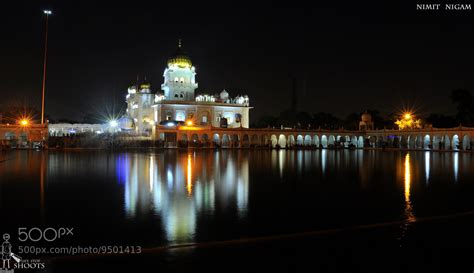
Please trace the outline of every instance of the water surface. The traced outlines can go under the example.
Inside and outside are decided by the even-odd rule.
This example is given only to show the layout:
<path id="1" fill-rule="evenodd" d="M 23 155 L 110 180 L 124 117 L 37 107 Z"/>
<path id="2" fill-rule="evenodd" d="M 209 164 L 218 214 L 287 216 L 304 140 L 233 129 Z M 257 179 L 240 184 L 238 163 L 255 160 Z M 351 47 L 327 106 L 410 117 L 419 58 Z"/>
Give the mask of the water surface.
<path id="1" fill-rule="evenodd" d="M 341 150 L 284 151 L 250 150 L 166 150 L 150 152 L 122 152 L 88 151 L 61 152 L 13 151 L 0 154 L 0 194 L 1 232 L 16 233 L 18 227 L 75 227 L 75 236 L 66 242 L 83 245 L 132 244 L 146 247 L 292 233 L 404 220 L 406 224 L 400 227 L 400 237 L 404 236 L 412 223 L 423 217 L 443 215 L 474 210 L 474 153 L 429 152 Z"/>

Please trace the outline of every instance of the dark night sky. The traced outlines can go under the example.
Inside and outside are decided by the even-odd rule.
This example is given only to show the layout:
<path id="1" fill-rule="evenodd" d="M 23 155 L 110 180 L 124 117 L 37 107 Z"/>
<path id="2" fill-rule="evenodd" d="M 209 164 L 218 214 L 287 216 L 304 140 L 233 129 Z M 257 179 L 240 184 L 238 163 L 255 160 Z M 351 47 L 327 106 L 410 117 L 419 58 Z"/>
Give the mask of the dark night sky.
<path id="1" fill-rule="evenodd" d="M 198 93 L 218 93 L 225 87 L 232 96 L 245 93 L 249 95 L 254 108 L 251 113 L 252 120 L 265 114 L 275 114 L 290 107 L 292 75 L 298 79 L 298 109 L 310 112 L 330 112 L 342 117 L 350 113 L 375 108 L 387 112 L 398 111 L 403 105 L 415 107 L 420 114 L 432 112 L 452 113 L 454 109 L 449 100 L 449 92 L 456 88 L 465 88 L 474 92 L 474 79 L 473 75 L 474 51 L 473 11 L 417 11 L 415 3 L 379 4 L 316 4 L 292 8 L 269 2 L 238 5 L 223 1 L 212 4 L 188 4 L 184 2 L 154 1 L 146 2 L 130 1 L 126 4 L 110 4 L 79 1 L 19 2 L 13 6 L 3 6 L 1 22 L 0 79 L 1 105 L 24 103 L 40 106 L 41 96 L 42 58 L 44 26 L 43 8 L 51 7 L 47 90 L 47 113 L 53 118 L 68 118 L 80 120 L 84 114 L 112 107 L 125 108 L 124 99 L 127 87 L 136 80 L 137 74 L 142 78 L 146 75 L 154 90 L 159 90 L 167 58 L 175 51 L 178 38 L 182 38 L 184 46 L 197 69 Z"/>

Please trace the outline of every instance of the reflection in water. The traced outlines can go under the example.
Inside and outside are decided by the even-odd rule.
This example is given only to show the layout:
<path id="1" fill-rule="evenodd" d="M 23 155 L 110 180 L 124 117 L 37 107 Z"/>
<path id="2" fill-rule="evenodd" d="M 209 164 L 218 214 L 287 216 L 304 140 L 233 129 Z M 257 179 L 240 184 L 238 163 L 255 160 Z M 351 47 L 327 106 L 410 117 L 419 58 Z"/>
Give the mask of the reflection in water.
<path id="1" fill-rule="evenodd" d="M 322 149 L 321 152 L 321 165 L 322 173 L 324 176 L 326 169 L 326 165 L 327 155 L 327 151 L 326 149 Z"/>
<path id="2" fill-rule="evenodd" d="M 130 156 L 117 156 L 117 168 L 128 168 L 129 171 L 117 170 L 117 174 L 126 175 L 124 189 L 124 203 L 126 215 L 130 218 L 138 218 L 150 212 L 160 217 L 166 234 L 167 240 L 174 243 L 190 242 L 195 239 L 197 220 L 198 215 L 211 215 L 215 213 L 216 206 L 221 206 L 225 208 L 232 207 L 234 203 L 237 208 L 237 212 L 240 217 L 246 217 L 247 212 L 249 177 L 247 156 L 238 156 L 235 160 L 235 154 L 221 152 L 220 156 L 209 154 L 197 157 L 190 152 L 186 154 L 176 153 L 168 153 L 145 156 L 138 154 Z"/>
<path id="3" fill-rule="evenodd" d="M 431 152 L 427 151 L 425 153 L 425 180 L 427 184 L 429 183 L 430 169 L 430 153 Z"/>
<path id="4" fill-rule="evenodd" d="M 455 182 L 459 181 L 458 180 L 459 164 L 459 152 L 454 152 L 453 156 L 454 160 L 453 158 L 454 177 Z"/>
<path id="5" fill-rule="evenodd" d="M 411 192 L 412 174 L 410 163 L 410 155 L 408 152 L 405 157 L 404 166 L 404 190 L 405 204 L 405 208 L 404 212 L 405 220 L 401 227 L 402 228 L 401 235 L 399 239 L 400 240 L 404 238 L 410 224 L 416 221 L 416 217 L 413 213 L 413 209 L 410 197 Z"/>

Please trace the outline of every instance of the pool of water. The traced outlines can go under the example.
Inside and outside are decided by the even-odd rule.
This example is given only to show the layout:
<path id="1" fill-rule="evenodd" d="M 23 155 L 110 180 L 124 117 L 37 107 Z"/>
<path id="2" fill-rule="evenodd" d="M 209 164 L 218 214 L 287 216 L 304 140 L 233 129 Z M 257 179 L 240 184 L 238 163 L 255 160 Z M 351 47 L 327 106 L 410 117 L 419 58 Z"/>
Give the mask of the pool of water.
<path id="1" fill-rule="evenodd" d="M 403 220 L 408 224 L 400 226 L 400 237 L 411 224 L 422 218 L 470 211 L 474 211 L 474 153 L 446 152 L 335 150 L 290 151 L 248 150 L 165 150 L 149 152 L 63 151 L 11 151 L 0 154 L 0 232 L 13 234 L 13 243 L 18 244 L 16 236 L 18 228 L 74 227 L 74 237 L 58 239 L 57 244 L 100 245 L 137 245 L 149 247 L 195 242 L 202 242 L 330 229 Z"/>

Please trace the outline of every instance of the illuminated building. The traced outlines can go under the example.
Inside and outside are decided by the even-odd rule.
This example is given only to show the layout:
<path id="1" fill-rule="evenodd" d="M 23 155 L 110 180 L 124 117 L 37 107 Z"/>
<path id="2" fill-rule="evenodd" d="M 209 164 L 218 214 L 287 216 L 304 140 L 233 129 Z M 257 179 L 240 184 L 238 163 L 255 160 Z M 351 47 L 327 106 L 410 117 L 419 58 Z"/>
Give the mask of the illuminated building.
<path id="1" fill-rule="evenodd" d="M 210 94 L 195 94 L 198 87 L 196 80 L 196 69 L 188 55 L 184 51 L 180 42 L 176 53 L 168 59 L 168 62 L 163 74 L 164 80 L 161 86 L 162 92 L 152 92 L 150 83 L 143 83 L 139 85 L 135 85 L 128 88 L 128 93 L 126 97 L 127 107 L 127 118 L 133 123 L 133 127 L 136 132 L 140 134 L 150 134 L 154 126 L 166 121 L 186 121 L 191 120 L 194 125 L 201 126 L 207 126 L 220 127 L 224 118 L 228 128 L 249 127 L 249 99 L 247 95 L 238 96 L 231 98 L 226 90 L 214 95 Z"/>

